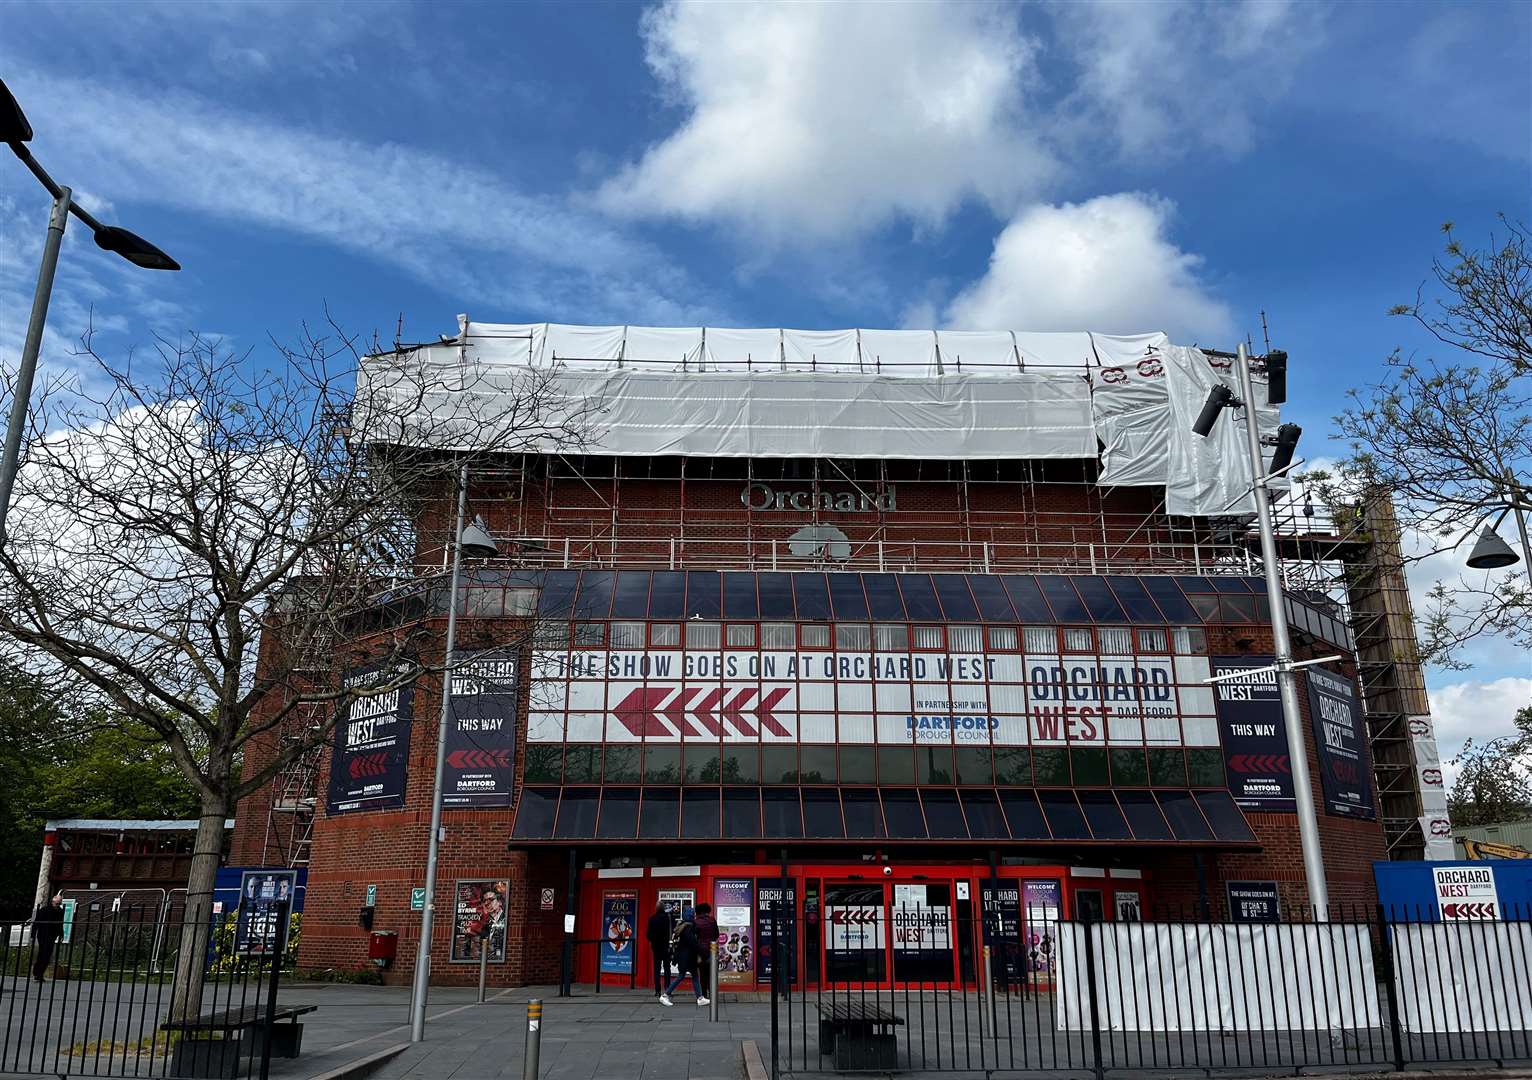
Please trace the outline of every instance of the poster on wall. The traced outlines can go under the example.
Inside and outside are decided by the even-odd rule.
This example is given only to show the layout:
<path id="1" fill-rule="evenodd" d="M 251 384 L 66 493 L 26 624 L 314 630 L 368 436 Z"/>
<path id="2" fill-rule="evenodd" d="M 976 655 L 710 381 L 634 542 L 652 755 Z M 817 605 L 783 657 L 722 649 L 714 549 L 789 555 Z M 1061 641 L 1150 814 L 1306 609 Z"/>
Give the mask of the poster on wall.
<path id="1" fill-rule="evenodd" d="M 372 696 L 352 700 L 341 707 L 337 716 L 330 766 L 327 808 L 329 814 L 402 807 L 404 799 L 413 705 L 413 682 Z M 342 683 L 345 688 L 362 688 L 386 684 L 390 666 L 383 662 L 349 670 L 343 674 Z"/>
<path id="2" fill-rule="evenodd" d="M 602 935 L 599 970 L 603 973 L 631 974 L 634 969 L 635 929 L 637 918 L 637 895 L 630 892 L 604 893 L 602 903 Z"/>
<path id="3" fill-rule="evenodd" d="M 1375 818 L 1366 733 L 1354 684 L 1350 679 L 1319 667 L 1312 667 L 1306 670 L 1309 708 L 1327 814 L 1365 819 Z"/>
<path id="4" fill-rule="evenodd" d="M 924 884 L 896 884 L 893 888 L 892 926 L 894 950 L 902 951 L 951 950 L 950 908 L 944 896 L 934 904 L 930 898 L 931 888 Z"/>
<path id="5" fill-rule="evenodd" d="M 758 890 L 759 924 L 756 936 L 757 946 L 756 978 L 758 983 L 771 983 L 776 944 L 779 934 L 788 951 L 788 978 L 790 982 L 797 979 L 797 963 L 796 950 L 793 946 L 796 918 L 796 892 L 792 881 L 784 890 L 781 879 L 761 879 Z"/>
<path id="6" fill-rule="evenodd" d="M 1442 921 L 1487 921 L 1500 919 L 1497 887 L 1494 872 L 1491 866 L 1433 866 L 1433 886 Z"/>
<path id="7" fill-rule="evenodd" d="M 454 652 L 449 706 L 451 718 L 447 733 L 444 772 L 443 804 L 444 808 L 511 806 L 514 770 L 517 664 L 514 654 L 504 649 L 486 653 Z"/>
<path id="8" fill-rule="evenodd" d="M 1025 925 L 1024 944 L 1030 971 L 1053 974 L 1055 964 L 1057 927 L 1062 913 L 1062 883 L 1055 879 L 1034 879 L 1023 882 L 1023 900 Z"/>
<path id="9" fill-rule="evenodd" d="M 657 899 L 669 915 L 672 932 L 682 921 L 686 911 L 695 907 L 695 891 L 691 889 L 663 889 L 658 892 Z M 673 956 L 668 965 L 672 978 L 680 972 Z"/>
<path id="10" fill-rule="evenodd" d="M 1246 672 L 1250 674 L 1216 683 L 1216 706 L 1225 759 L 1227 785 L 1241 809 L 1271 812 L 1296 812 L 1288 743 L 1285 730 L 1278 684 L 1271 657 L 1252 656 L 1248 657 L 1213 657 L 1212 668 L 1213 675 Z"/>
<path id="11" fill-rule="evenodd" d="M 719 931 L 717 985 L 748 985 L 753 983 L 755 952 L 752 930 L 754 881 L 747 879 L 719 880 L 714 883 L 714 912 Z"/>
<path id="12" fill-rule="evenodd" d="M 500 963 L 505 960 L 506 917 L 508 898 L 508 882 L 504 880 L 459 880 L 455 884 L 453 925 L 450 962 L 478 962 L 481 949 L 487 949 L 488 962 Z"/>
<path id="13" fill-rule="evenodd" d="M 234 953 L 243 956 L 269 955 L 276 952 L 285 944 L 296 882 L 296 874 L 292 871 L 249 871 L 242 874 L 235 930 Z"/>
<path id="14" fill-rule="evenodd" d="M 1243 881 L 1229 880 L 1225 884 L 1230 921 L 1237 923 L 1280 923 L 1280 893 L 1277 881 Z"/>

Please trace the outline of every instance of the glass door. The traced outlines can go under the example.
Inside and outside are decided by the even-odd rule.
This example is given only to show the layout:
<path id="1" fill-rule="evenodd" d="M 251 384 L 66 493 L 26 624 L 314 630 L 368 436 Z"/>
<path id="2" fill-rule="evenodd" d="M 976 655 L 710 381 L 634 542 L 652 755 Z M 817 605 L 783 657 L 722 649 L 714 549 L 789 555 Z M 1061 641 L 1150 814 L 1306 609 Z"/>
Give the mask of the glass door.
<path id="1" fill-rule="evenodd" d="M 881 882 L 857 882 L 853 883 L 826 883 L 824 887 L 824 917 L 823 921 L 824 977 L 826 986 L 883 986 L 888 979 L 887 886 Z"/>
<path id="2" fill-rule="evenodd" d="M 893 981 L 895 985 L 928 985 L 948 986 L 956 981 L 956 953 L 954 928 L 953 887 L 951 882 L 927 883 L 896 883 L 892 885 L 890 921 L 892 928 Z"/>

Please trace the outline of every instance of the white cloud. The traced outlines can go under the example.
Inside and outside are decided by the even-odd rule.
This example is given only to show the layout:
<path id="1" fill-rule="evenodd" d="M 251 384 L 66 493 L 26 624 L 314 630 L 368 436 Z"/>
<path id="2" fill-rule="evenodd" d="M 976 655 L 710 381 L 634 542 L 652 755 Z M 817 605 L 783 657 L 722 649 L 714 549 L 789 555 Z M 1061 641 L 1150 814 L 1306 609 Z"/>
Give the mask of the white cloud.
<path id="1" fill-rule="evenodd" d="M 1284 94 L 1293 80 L 1299 59 L 1317 47 L 1323 35 L 1325 17 L 1321 5 L 1275 0 L 1212 4 L 1120 0 L 1112 2 L 1058 4 L 1053 10 L 1057 35 L 1077 72 L 1078 82 L 1058 109 L 1062 131 L 1077 141 L 1095 141 L 1103 131 L 1109 132 L 1125 156 L 1162 158 L 1206 147 L 1229 153 L 1245 152 L 1255 141 L 1259 106 Z"/>
<path id="2" fill-rule="evenodd" d="M 601 204 L 619 212 L 734 221 L 770 238 L 795 230 L 817 235 L 869 229 L 897 216 L 935 225 L 967 198 L 978 197 L 1004 216 L 1054 174 L 1054 162 L 1020 121 L 1036 43 L 1022 32 L 1012 11 L 979 4 L 712 4 L 671 2 L 649 13 L 643 22 L 648 63 L 669 94 L 688 111 L 679 128 L 601 188 Z"/>
<path id="3" fill-rule="evenodd" d="M 563 199 L 529 194 L 468 163 L 397 145 L 368 143 L 274 122 L 182 94 L 140 95 L 91 82 L 32 74 L 9 80 L 15 93 L 30 103 L 34 127 L 54 133 L 47 147 L 50 168 L 82 185 L 108 190 L 119 203 L 147 203 L 310 237 L 402 267 L 433 285 L 506 307 L 541 311 L 554 318 L 693 322 L 706 303 L 706 292 L 657 251 L 590 213 L 569 207 Z"/>
<path id="4" fill-rule="evenodd" d="M 1173 207 L 1168 201 L 1137 193 L 1118 193 L 1075 204 L 1033 206 L 1021 212 L 997 237 L 986 274 L 963 290 L 948 304 L 945 323 L 967 329 L 1077 330 L 1087 328 L 1110 333 L 1165 329 L 1174 339 L 1191 342 L 1226 338 L 1234 331 L 1231 313 L 1200 279 L 1201 257 L 1178 248 L 1168 236 Z"/>
<path id="5" fill-rule="evenodd" d="M 1461 750 L 1464 741 L 1472 736 L 1477 746 L 1496 738 L 1515 733 L 1513 719 L 1517 710 L 1532 704 L 1532 678 L 1506 677 L 1488 681 L 1463 681 L 1432 688 L 1429 694 L 1440 752 L 1448 785 L 1455 779 L 1456 770 L 1446 763 Z"/>

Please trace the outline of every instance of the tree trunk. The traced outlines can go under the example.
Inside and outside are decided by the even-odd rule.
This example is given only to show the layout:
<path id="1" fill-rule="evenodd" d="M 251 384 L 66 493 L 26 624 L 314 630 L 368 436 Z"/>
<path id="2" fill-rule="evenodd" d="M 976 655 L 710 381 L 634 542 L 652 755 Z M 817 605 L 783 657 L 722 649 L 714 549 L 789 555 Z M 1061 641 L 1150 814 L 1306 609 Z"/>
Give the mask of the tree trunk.
<path id="1" fill-rule="evenodd" d="M 226 795 L 205 795 L 202 801 L 187 888 L 187 895 L 175 972 L 174 991 L 171 1004 L 171 1017 L 177 1020 L 193 1019 L 200 1011 L 210 942 L 214 929 L 212 906 L 214 886 L 221 859 L 229 801 Z"/>

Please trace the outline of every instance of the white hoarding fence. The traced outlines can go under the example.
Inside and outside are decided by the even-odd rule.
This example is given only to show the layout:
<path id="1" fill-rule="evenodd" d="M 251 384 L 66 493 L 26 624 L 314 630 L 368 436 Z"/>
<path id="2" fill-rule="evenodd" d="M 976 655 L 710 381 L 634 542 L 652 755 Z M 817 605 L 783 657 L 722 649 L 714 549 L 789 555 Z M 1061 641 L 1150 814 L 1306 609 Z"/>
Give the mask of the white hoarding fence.
<path id="1" fill-rule="evenodd" d="M 1059 923 L 1056 1019 L 1060 1030 L 1091 1029 L 1085 935 L 1091 936 L 1100 1028 L 1112 1031 L 1212 1031 L 1349 1030 L 1380 1027 L 1381 1020 L 1368 926 L 1348 924 L 1264 924 L 1078 923 Z"/>
<path id="2" fill-rule="evenodd" d="M 1396 924 L 1392 927 L 1402 1026 L 1409 1032 L 1423 1033 L 1532 1031 L 1532 921 L 1460 921 Z"/>

